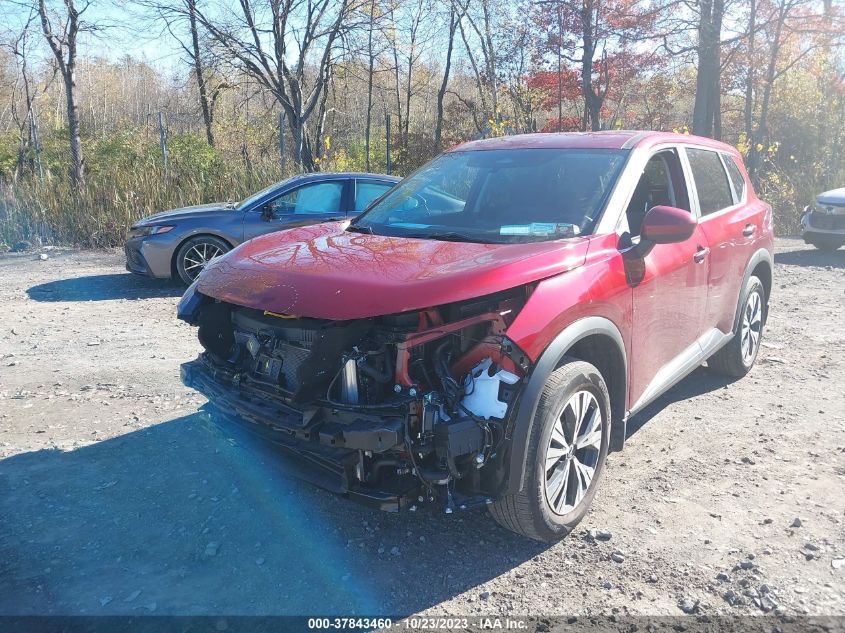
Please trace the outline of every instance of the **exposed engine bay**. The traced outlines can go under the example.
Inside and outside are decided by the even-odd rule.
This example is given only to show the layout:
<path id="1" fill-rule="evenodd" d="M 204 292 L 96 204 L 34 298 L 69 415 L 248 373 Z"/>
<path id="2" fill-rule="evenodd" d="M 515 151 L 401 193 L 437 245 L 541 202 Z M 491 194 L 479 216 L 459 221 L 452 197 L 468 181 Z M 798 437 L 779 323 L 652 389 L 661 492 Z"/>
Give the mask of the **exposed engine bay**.
<path id="1" fill-rule="evenodd" d="M 348 321 L 315 319 L 252 309 L 221 302 L 195 292 L 180 305 L 180 318 L 196 326 L 204 350 L 196 360 L 182 365 L 182 382 L 206 395 L 217 414 L 237 419 L 300 457 L 304 478 L 334 491 L 355 497 L 387 510 L 414 509 L 421 503 L 441 502 L 446 512 L 490 503 L 504 484 L 511 416 L 530 366 L 527 357 L 504 334 L 530 294 L 530 285 L 503 292 L 422 311 Z"/>

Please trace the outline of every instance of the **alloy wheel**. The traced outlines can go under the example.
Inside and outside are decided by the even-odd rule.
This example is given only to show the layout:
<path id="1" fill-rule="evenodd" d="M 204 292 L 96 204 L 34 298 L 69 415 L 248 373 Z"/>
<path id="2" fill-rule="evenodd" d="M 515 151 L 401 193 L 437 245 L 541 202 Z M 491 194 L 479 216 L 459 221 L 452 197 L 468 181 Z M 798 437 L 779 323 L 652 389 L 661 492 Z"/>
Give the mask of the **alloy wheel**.
<path id="1" fill-rule="evenodd" d="M 201 242 L 192 246 L 185 254 L 183 260 L 183 264 L 185 272 L 193 281 L 209 262 L 223 254 L 223 250 L 214 244 L 205 242 Z"/>
<path id="2" fill-rule="evenodd" d="M 544 458 L 545 480 L 545 496 L 550 509 L 556 514 L 564 515 L 573 511 L 583 500 L 594 478 L 601 448 L 604 420 L 597 400 L 591 392 L 582 389 L 571 396 L 555 420 Z"/>
<path id="3" fill-rule="evenodd" d="M 741 329 L 741 342 L 740 346 L 743 362 L 747 366 L 752 362 L 758 349 L 762 327 L 762 300 L 759 292 L 751 292 L 747 300 L 743 313 Z"/>

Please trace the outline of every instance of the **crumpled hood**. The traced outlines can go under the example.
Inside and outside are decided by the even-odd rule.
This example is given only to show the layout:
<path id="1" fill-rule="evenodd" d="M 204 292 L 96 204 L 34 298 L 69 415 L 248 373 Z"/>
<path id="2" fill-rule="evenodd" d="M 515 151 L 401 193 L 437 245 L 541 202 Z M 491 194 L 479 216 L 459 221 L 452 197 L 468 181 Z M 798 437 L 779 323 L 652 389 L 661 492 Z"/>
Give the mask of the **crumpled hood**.
<path id="1" fill-rule="evenodd" d="M 175 221 L 189 217 L 207 213 L 215 213 L 233 210 L 233 208 L 226 203 L 212 203 L 200 205 L 190 206 L 157 213 L 141 219 L 135 224 L 142 225 L 148 225 L 158 223 L 165 221 Z"/>
<path id="2" fill-rule="evenodd" d="M 364 318 L 426 308 L 481 296 L 552 276 L 584 264 L 589 240 L 585 237 L 527 244 L 479 244 L 380 236 L 345 231 L 346 221 L 321 224 L 273 233 L 250 240 L 208 265 L 199 278 L 197 290 L 205 295 L 241 306 L 306 317 L 340 320 Z"/>

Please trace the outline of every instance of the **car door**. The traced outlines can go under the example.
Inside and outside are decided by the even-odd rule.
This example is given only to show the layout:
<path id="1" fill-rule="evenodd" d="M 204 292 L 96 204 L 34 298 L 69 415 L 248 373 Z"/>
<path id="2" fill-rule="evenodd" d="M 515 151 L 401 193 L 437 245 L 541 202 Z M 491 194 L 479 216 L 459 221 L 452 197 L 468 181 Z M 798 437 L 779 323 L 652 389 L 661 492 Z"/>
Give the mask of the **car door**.
<path id="1" fill-rule="evenodd" d="M 289 189 L 280 194 L 265 201 L 249 211 L 244 219 L 244 240 L 275 231 L 308 224 L 313 224 L 346 217 L 345 209 L 349 207 L 348 203 L 350 184 L 350 179 L 331 179 L 306 183 Z"/>
<path id="2" fill-rule="evenodd" d="M 357 215 L 364 211 L 372 202 L 383 195 L 394 186 L 394 182 L 371 179 L 359 178 L 355 180 L 354 204 L 353 209 L 350 215 Z"/>
<path id="3" fill-rule="evenodd" d="M 711 246 L 708 310 L 707 323 L 727 334 L 732 330 L 746 265 L 753 252 L 756 242 L 763 234 L 764 204 L 748 204 L 748 187 L 744 174 L 731 155 L 708 149 L 689 147 L 686 151 L 694 180 L 701 217 L 700 223 Z"/>
<path id="4" fill-rule="evenodd" d="M 628 204 L 624 218 L 632 246 L 626 252 L 626 268 L 633 294 L 632 353 L 631 389 L 632 401 L 648 400 L 672 382 L 674 376 L 700 355 L 699 338 L 702 334 L 707 303 L 708 262 L 706 237 L 699 226 L 686 241 L 672 244 L 650 244 L 640 241 L 640 229 L 648 210 L 659 205 L 677 207 L 695 215 L 680 153 L 677 148 L 667 148 L 654 153 L 649 159 Z"/>

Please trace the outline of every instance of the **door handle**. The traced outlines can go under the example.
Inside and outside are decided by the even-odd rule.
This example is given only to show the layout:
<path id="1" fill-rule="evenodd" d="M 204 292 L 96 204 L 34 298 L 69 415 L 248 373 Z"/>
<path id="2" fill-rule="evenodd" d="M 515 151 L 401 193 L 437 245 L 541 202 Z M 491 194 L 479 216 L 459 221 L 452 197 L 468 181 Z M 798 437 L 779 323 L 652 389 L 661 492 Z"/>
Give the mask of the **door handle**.
<path id="1" fill-rule="evenodd" d="M 756 226 L 752 224 L 747 224 L 743 230 L 742 235 L 746 237 L 750 237 L 754 234 L 756 230 Z"/>
<path id="2" fill-rule="evenodd" d="M 694 263 L 702 263 L 710 252 L 710 249 L 707 247 L 703 247 L 699 246 L 696 252 L 693 256 Z"/>

